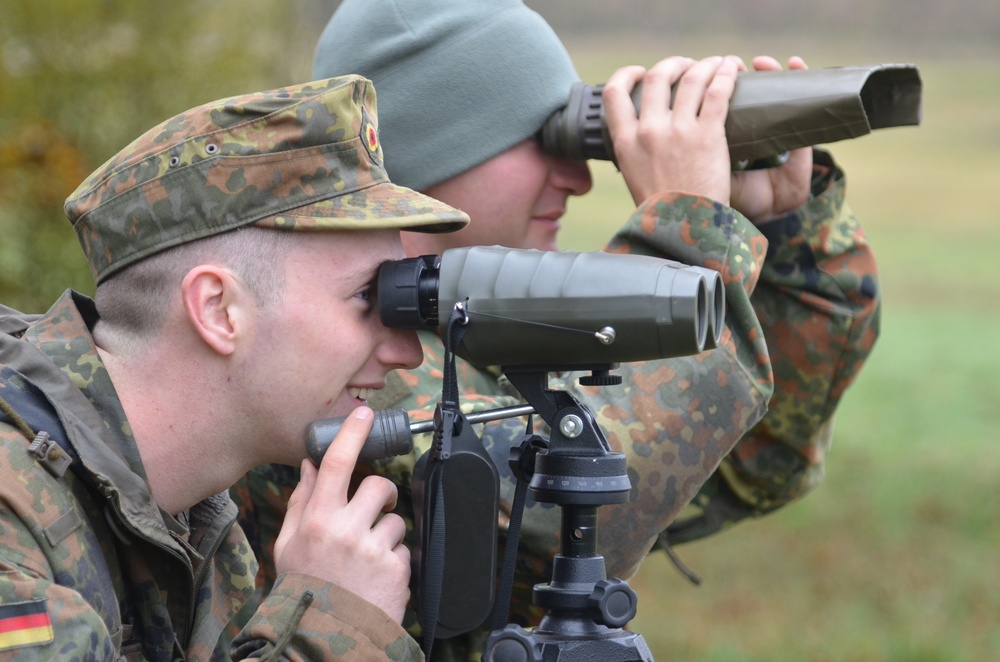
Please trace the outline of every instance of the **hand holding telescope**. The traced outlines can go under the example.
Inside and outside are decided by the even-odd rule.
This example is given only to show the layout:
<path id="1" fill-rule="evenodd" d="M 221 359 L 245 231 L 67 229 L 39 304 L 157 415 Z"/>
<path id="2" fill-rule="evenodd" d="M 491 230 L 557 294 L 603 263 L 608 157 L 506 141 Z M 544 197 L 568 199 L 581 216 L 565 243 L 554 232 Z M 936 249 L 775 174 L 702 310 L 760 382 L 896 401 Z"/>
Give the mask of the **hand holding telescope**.
<path id="1" fill-rule="evenodd" d="M 765 167 L 779 164 L 774 158 L 794 149 L 859 137 L 876 129 L 919 124 L 921 120 L 921 81 L 917 67 L 911 64 L 882 64 L 798 70 L 742 72 L 738 75 L 725 126 L 733 169 L 744 169 L 761 160 Z M 613 160 L 613 143 L 607 127 L 601 95 L 602 85 L 593 86 L 580 82 L 572 88 L 567 106 L 552 115 L 540 132 L 543 149 L 550 153 L 575 159 Z M 633 91 L 632 100 L 638 111 L 642 94 L 640 85 Z"/>

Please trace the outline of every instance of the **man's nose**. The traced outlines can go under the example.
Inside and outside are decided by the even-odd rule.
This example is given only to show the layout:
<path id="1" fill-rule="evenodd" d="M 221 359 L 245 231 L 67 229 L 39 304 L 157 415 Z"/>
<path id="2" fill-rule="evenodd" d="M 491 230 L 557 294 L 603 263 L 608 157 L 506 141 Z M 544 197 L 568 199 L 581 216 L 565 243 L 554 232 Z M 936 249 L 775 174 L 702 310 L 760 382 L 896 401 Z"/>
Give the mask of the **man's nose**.
<path id="1" fill-rule="evenodd" d="M 566 158 L 556 157 L 556 165 L 552 173 L 552 183 L 558 188 L 569 191 L 571 195 L 583 195 L 591 190 L 593 183 L 592 176 L 586 161 L 577 161 Z"/>
<path id="2" fill-rule="evenodd" d="M 397 329 L 384 327 L 385 337 L 379 348 L 379 359 L 383 364 L 392 369 L 410 369 L 418 367 L 423 362 L 423 352 L 416 331 L 405 329 Z"/>

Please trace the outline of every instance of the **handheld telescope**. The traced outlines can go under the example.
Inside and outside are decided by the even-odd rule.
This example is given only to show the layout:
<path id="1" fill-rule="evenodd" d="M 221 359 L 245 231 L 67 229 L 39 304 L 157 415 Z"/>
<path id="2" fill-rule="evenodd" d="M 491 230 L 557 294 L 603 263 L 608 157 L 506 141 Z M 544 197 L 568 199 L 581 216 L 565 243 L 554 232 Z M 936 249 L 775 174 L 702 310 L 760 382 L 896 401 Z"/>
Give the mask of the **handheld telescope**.
<path id="1" fill-rule="evenodd" d="M 799 70 L 745 72 L 738 74 L 725 125 L 734 170 L 758 160 L 771 158 L 793 149 L 859 137 L 879 128 L 919 124 L 921 119 L 921 82 L 918 70 L 913 64 L 882 64 Z M 614 160 L 613 144 L 607 127 L 601 93 L 603 85 L 591 86 L 581 82 L 573 86 L 567 106 L 553 114 L 540 131 L 544 151 L 578 160 Z M 641 85 L 631 95 L 638 112 L 641 105 Z"/>

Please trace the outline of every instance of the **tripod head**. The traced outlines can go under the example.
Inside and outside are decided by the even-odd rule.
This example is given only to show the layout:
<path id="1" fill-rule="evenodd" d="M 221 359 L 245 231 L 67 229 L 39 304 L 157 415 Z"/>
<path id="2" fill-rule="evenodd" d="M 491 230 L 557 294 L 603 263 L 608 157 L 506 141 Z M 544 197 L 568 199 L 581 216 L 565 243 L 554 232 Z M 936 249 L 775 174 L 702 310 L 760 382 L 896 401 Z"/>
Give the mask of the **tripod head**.
<path id="1" fill-rule="evenodd" d="M 494 631 L 487 642 L 483 662 L 549 662 L 553 660 L 652 661 L 652 654 L 642 636 L 622 629 L 637 613 L 637 596 L 625 581 L 607 578 L 603 557 L 597 553 L 598 527 L 597 509 L 600 505 L 627 502 L 631 487 L 624 454 L 613 451 L 589 409 L 565 391 L 547 389 L 548 369 L 504 369 L 506 376 L 552 430 L 549 439 L 534 453 L 533 472 L 527 465 L 528 446 L 538 438 L 528 434 L 520 448 L 512 450 L 511 462 L 530 473 L 529 493 L 535 501 L 558 504 L 562 508 L 561 551 L 554 559 L 551 582 L 534 586 L 533 602 L 547 611 L 539 626 L 529 631 L 513 624 Z M 592 378 L 607 386 L 621 382 L 608 373 L 613 366 L 591 366 Z"/>
<path id="2" fill-rule="evenodd" d="M 565 391 L 554 391 L 547 388 L 548 373 L 559 369 L 516 368 L 503 370 L 511 383 L 552 430 L 546 450 L 537 456 L 529 488 L 533 500 L 563 505 L 596 506 L 606 504 L 627 502 L 631 486 L 627 474 L 625 455 L 612 450 L 589 409 Z M 595 366 L 593 377 L 606 381 L 606 386 L 616 383 L 608 372 L 615 366 Z"/>

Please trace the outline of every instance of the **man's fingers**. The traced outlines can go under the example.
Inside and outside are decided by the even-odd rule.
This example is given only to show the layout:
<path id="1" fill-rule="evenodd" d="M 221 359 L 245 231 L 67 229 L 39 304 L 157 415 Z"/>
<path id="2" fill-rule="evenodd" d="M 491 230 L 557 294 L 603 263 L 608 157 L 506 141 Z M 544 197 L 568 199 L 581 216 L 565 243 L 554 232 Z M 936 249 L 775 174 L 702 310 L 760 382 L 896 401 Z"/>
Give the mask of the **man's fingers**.
<path id="1" fill-rule="evenodd" d="M 385 477 L 372 475 L 365 478 L 358 486 L 351 500 L 351 507 L 355 512 L 356 517 L 369 524 L 373 522 L 383 513 L 388 513 L 394 509 L 397 501 L 398 490 L 395 484 Z"/>
<path id="2" fill-rule="evenodd" d="M 752 59 L 752 64 L 755 71 L 775 71 L 782 70 L 782 65 L 777 59 L 770 56 L 757 56 Z M 802 57 L 794 56 L 788 59 L 787 64 L 787 68 L 791 70 L 802 70 L 809 69 Z"/>
<path id="3" fill-rule="evenodd" d="M 381 517 L 377 523 L 371 529 L 373 535 L 377 537 L 386 548 L 395 552 L 397 547 L 407 548 L 402 544 L 406 531 L 406 526 L 404 521 L 399 515 L 388 513 Z"/>
<path id="4" fill-rule="evenodd" d="M 755 71 L 767 71 L 782 70 L 782 65 L 775 58 L 768 56 L 757 56 L 752 59 L 752 64 Z"/>
<path id="5" fill-rule="evenodd" d="M 736 77 L 738 72 L 738 58 L 727 57 L 720 63 L 707 87 L 699 113 L 700 118 L 710 123 L 716 122 L 723 123 L 728 113 L 729 103 L 732 97 L 735 86 Z"/>
<path id="6" fill-rule="evenodd" d="M 711 57 L 696 62 L 685 72 L 678 82 L 672 108 L 679 117 L 690 118 L 696 117 L 700 110 L 705 90 L 715 71 L 721 63 L 721 57 Z"/>
<path id="7" fill-rule="evenodd" d="M 635 119 L 636 112 L 629 94 L 634 87 L 642 78 L 645 73 L 645 68 L 636 65 L 619 68 L 606 81 L 602 95 L 602 100 L 608 124 L 615 125 L 630 118 Z"/>
<path id="8" fill-rule="evenodd" d="M 345 420 L 323 457 L 316 480 L 312 496 L 330 507 L 341 507 L 347 504 L 351 478 L 361 450 L 371 430 L 375 414 L 368 406 L 362 406 L 355 409 Z"/>
<path id="9" fill-rule="evenodd" d="M 809 68 L 802 57 L 794 56 L 788 59 L 788 68 L 798 70 L 805 70 Z"/>
<path id="10" fill-rule="evenodd" d="M 299 481 L 289 498 L 286 507 L 286 511 L 281 528 L 275 542 L 275 552 L 277 556 L 298 527 L 312 492 L 315 481 L 317 470 L 310 460 L 306 459 L 301 464 Z"/>
<path id="11" fill-rule="evenodd" d="M 642 101 L 643 115 L 668 113 L 671 109 L 671 88 L 695 62 L 690 58 L 679 56 L 672 56 L 656 63 L 646 74 L 643 80 Z"/>

